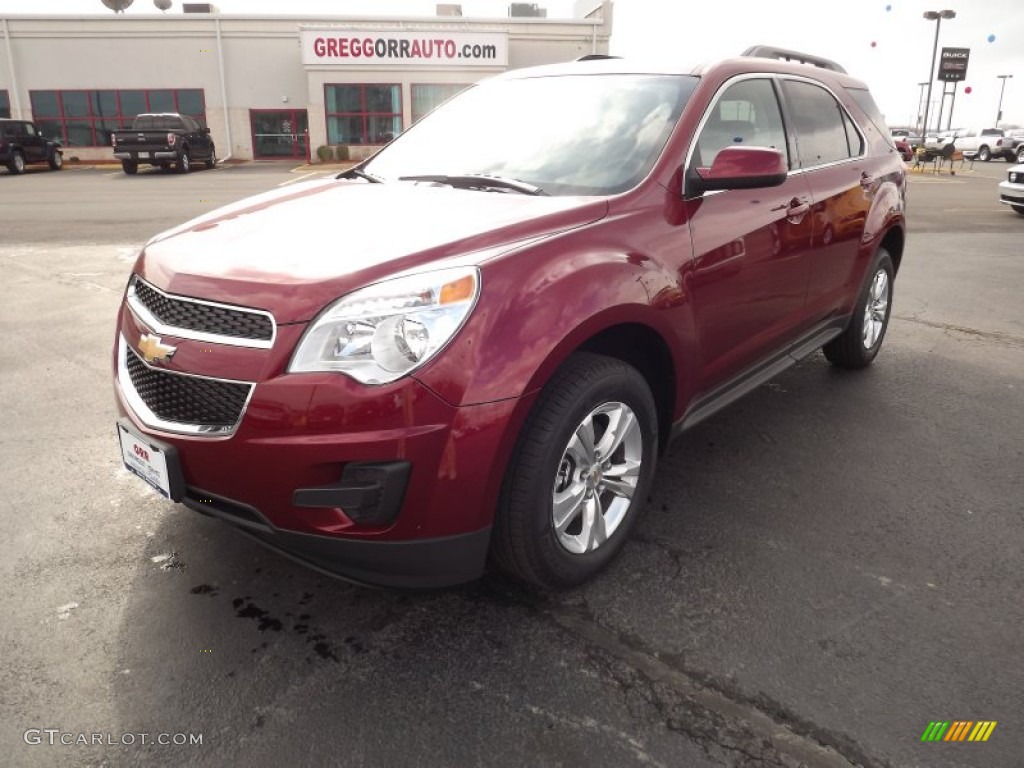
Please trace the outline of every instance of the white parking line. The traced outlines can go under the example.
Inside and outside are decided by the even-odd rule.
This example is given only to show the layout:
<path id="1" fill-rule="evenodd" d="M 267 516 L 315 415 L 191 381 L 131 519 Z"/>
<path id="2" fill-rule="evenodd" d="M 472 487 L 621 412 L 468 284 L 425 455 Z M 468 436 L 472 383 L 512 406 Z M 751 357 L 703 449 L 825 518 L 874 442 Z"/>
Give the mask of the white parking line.
<path id="1" fill-rule="evenodd" d="M 316 171 L 314 172 L 307 173 L 294 179 L 293 179 L 280 183 L 276 186 L 281 187 L 295 183 L 303 180 L 313 176 L 321 175 L 324 172 Z"/>

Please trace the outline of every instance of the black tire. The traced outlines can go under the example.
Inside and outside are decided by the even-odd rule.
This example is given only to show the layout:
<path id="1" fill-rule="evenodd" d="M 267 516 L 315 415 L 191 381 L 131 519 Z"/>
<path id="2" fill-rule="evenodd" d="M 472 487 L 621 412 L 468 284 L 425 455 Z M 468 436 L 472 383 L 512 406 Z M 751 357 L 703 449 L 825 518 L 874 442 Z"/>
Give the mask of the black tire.
<path id="1" fill-rule="evenodd" d="M 190 155 L 189 151 L 186 149 L 182 151 L 177 162 L 176 168 L 179 173 L 186 174 L 190 172 L 192 168 Z"/>
<path id="2" fill-rule="evenodd" d="M 979 148 L 978 155 L 977 154 L 978 159 L 984 162 L 989 162 L 991 159 L 991 154 L 990 150 L 988 146 L 983 145 Z"/>
<path id="3" fill-rule="evenodd" d="M 1012 210 L 1021 215 L 1024 215 L 1024 205 L 1011 205 Z"/>
<path id="4" fill-rule="evenodd" d="M 1017 163 L 1024 164 L 1024 144 L 1017 151 L 1016 159 Z"/>
<path id="5" fill-rule="evenodd" d="M 25 169 L 25 159 L 23 154 L 19 151 L 15 151 L 8 162 L 7 166 L 11 174 L 16 175 L 23 173 Z"/>
<path id="6" fill-rule="evenodd" d="M 205 167 L 209 170 L 213 170 L 216 166 L 216 160 L 215 149 L 212 145 L 210 149 L 210 154 L 208 158 L 205 162 Z"/>
<path id="7" fill-rule="evenodd" d="M 63 163 L 62 153 L 55 149 L 51 153 L 48 159 L 49 169 L 58 171 L 62 169 Z"/>
<path id="8" fill-rule="evenodd" d="M 844 332 L 824 346 L 823 351 L 828 361 L 839 368 L 858 369 L 870 365 L 878 353 L 884 340 L 891 312 L 895 272 L 890 255 L 884 248 L 879 248 L 859 297 L 849 324 Z M 886 285 L 885 304 L 879 319 L 878 305 L 873 300 L 872 293 L 878 276 L 883 273 Z M 869 304 L 873 304 L 872 322 L 880 321 L 880 328 L 876 323 L 871 330 L 867 328 Z"/>
<path id="9" fill-rule="evenodd" d="M 122 168 L 125 174 L 131 175 L 135 175 L 138 170 L 138 163 L 134 161 L 128 160 L 122 160 Z"/>
<path id="10" fill-rule="evenodd" d="M 499 567 L 519 579 L 546 588 L 565 588 L 575 586 L 594 576 L 618 554 L 640 516 L 655 470 L 658 442 L 656 405 L 647 382 L 636 369 L 616 359 L 588 353 L 578 353 L 572 356 L 546 385 L 523 427 L 505 475 L 494 530 L 491 555 Z M 601 516 L 601 532 L 606 531 L 604 510 L 611 514 L 612 502 L 619 504 L 619 518 L 605 540 L 588 551 L 572 553 L 560 540 L 553 521 L 554 493 L 566 475 L 587 488 L 586 499 L 596 499 Z M 626 426 L 623 431 L 631 434 L 606 457 L 604 469 L 596 472 L 574 466 L 566 471 L 570 441 L 587 420 L 596 426 L 604 416 L 595 414 L 602 406 L 632 412 L 639 435 Z M 627 450 L 636 456 L 639 445 L 639 464 L 635 485 L 629 500 L 604 487 L 603 482 L 614 482 L 611 466 L 616 462 L 628 463 Z M 585 498 L 581 495 L 572 524 L 564 527 L 563 537 L 571 532 L 577 518 L 583 526 Z M 611 421 L 606 421 L 604 436 L 610 435 Z M 600 446 L 600 437 L 593 442 Z"/>

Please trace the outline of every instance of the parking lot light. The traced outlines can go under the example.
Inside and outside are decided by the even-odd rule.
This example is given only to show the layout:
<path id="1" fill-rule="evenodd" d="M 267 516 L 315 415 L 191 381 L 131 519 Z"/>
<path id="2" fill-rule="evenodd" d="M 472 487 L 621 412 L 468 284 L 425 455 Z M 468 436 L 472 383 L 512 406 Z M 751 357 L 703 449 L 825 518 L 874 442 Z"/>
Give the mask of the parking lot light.
<path id="1" fill-rule="evenodd" d="M 927 134 L 928 120 L 928 115 L 931 99 L 932 89 L 932 85 L 934 81 L 936 60 L 940 29 L 942 19 L 952 19 L 956 17 L 956 12 L 952 10 L 944 10 L 940 11 L 928 11 L 924 12 L 923 17 L 927 20 L 934 20 L 936 24 L 935 36 L 933 46 L 933 51 L 929 73 L 928 82 L 928 92 L 925 104 L 922 137 L 922 142 Z"/>
<path id="2" fill-rule="evenodd" d="M 1011 74 L 997 75 L 997 78 L 1002 80 L 999 102 L 997 110 L 997 116 L 995 126 L 997 129 L 1002 117 L 1002 105 L 1006 82 L 1006 80 L 1014 76 Z"/>

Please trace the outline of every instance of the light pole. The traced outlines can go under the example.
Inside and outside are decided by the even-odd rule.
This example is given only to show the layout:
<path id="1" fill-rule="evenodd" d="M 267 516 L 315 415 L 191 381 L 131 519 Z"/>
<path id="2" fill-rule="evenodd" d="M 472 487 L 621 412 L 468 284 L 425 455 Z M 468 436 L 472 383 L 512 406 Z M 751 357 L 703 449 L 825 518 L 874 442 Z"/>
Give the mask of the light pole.
<path id="1" fill-rule="evenodd" d="M 917 84 L 921 89 L 919 97 L 919 106 L 917 114 L 917 132 L 920 134 L 922 146 L 923 145 L 925 132 L 923 126 L 921 126 L 921 122 L 924 104 L 924 88 L 930 84 L 927 82 L 922 82 Z"/>
<path id="2" fill-rule="evenodd" d="M 1000 93 L 999 104 L 997 111 L 997 117 L 995 127 L 997 128 L 1002 116 L 1002 110 L 1001 110 L 1005 88 L 1006 80 L 1013 77 L 1011 73 L 997 76 L 1002 81 Z"/>
<path id="3" fill-rule="evenodd" d="M 923 19 L 936 21 L 936 28 L 933 48 L 933 52 L 929 74 L 927 97 L 925 104 L 923 132 L 922 141 L 927 134 L 928 122 L 928 114 L 935 72 L 935 67 L 941 22 L 942 19 L 952 19 L 956 17 L 956 12 L 951 10 L 944 10 L 940 11 L 928 11 L 923 14 Z"/>

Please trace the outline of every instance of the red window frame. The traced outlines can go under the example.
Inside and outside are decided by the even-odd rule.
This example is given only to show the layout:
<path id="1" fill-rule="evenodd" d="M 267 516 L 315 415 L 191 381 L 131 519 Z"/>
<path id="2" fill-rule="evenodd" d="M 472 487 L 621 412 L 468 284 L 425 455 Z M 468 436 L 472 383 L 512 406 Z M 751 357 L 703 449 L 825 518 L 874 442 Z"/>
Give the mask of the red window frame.
<path id="1" fill-rule="evenodd" d="M 99 88 L 95 89 L 43 89 L 30 91 L 34 123 L 60 123 L 60 139 L 65 146 L 71 146 L 68 136 L 67 123 L 88 122 L 90 129 L 91 144 L 77 144 L 73 146 L 92 147 L 109 146 L 109 141 L 101 141 L 97 139 L 98 131 L 107 130 L 101 127 L 97 129 L 97 123 L 105 121 L 116 122 L 119 130 L 130 128 L 136 115 L 151 111 L 151 94 L 171 92 L 175 112 L 179 112 L 179 93 L 186 91 L 198 92 L 202 109 L 201 113 L 185 112 L 180 113 L 196 120 L 202 127 L 206 127 L 206 117 L 205 90 L 201 88 Z M 93 115 L 93 94 L 110 90 L 115 93 L 116 113 L 111 115 Z M 65 113 L 64 95 L 70 93 L 85 93 L 89 116 L 69 116 Z M 36 94 L 56 94 L 58 116 L 38 116 L 36 108 Z M 142 92 L 145 106 L 142 113 L 125 114 L 122 107 L 122 96 L 123 92 Z"/>
<path id="2" fill-rule="evenodd" d="M 368 118 L 375 117 L 381 117 L 398 118 L 400 131 L 404 129 L 403 112 L 403 96 L 401 83 L 370 82 L 372 83 L 324 83 L 325 122 L 328 138 L 330 134 L 330 118 L 345 118 L 358 117 L 362 118 L 362 129 L 361 134 L 364 139 L 369 139 Z M 360 106 L 363 111 L 355 112 L 329 112 L 326 108 L 329 102 L 327 89 L 333 87 L 360 87 Z M 366 112 L 366 87 L 389 87 L 398 89 L 398 112 Z M 360 145 L 369 146 L 381 146 L 381 144 L 365 141 Z"/>

